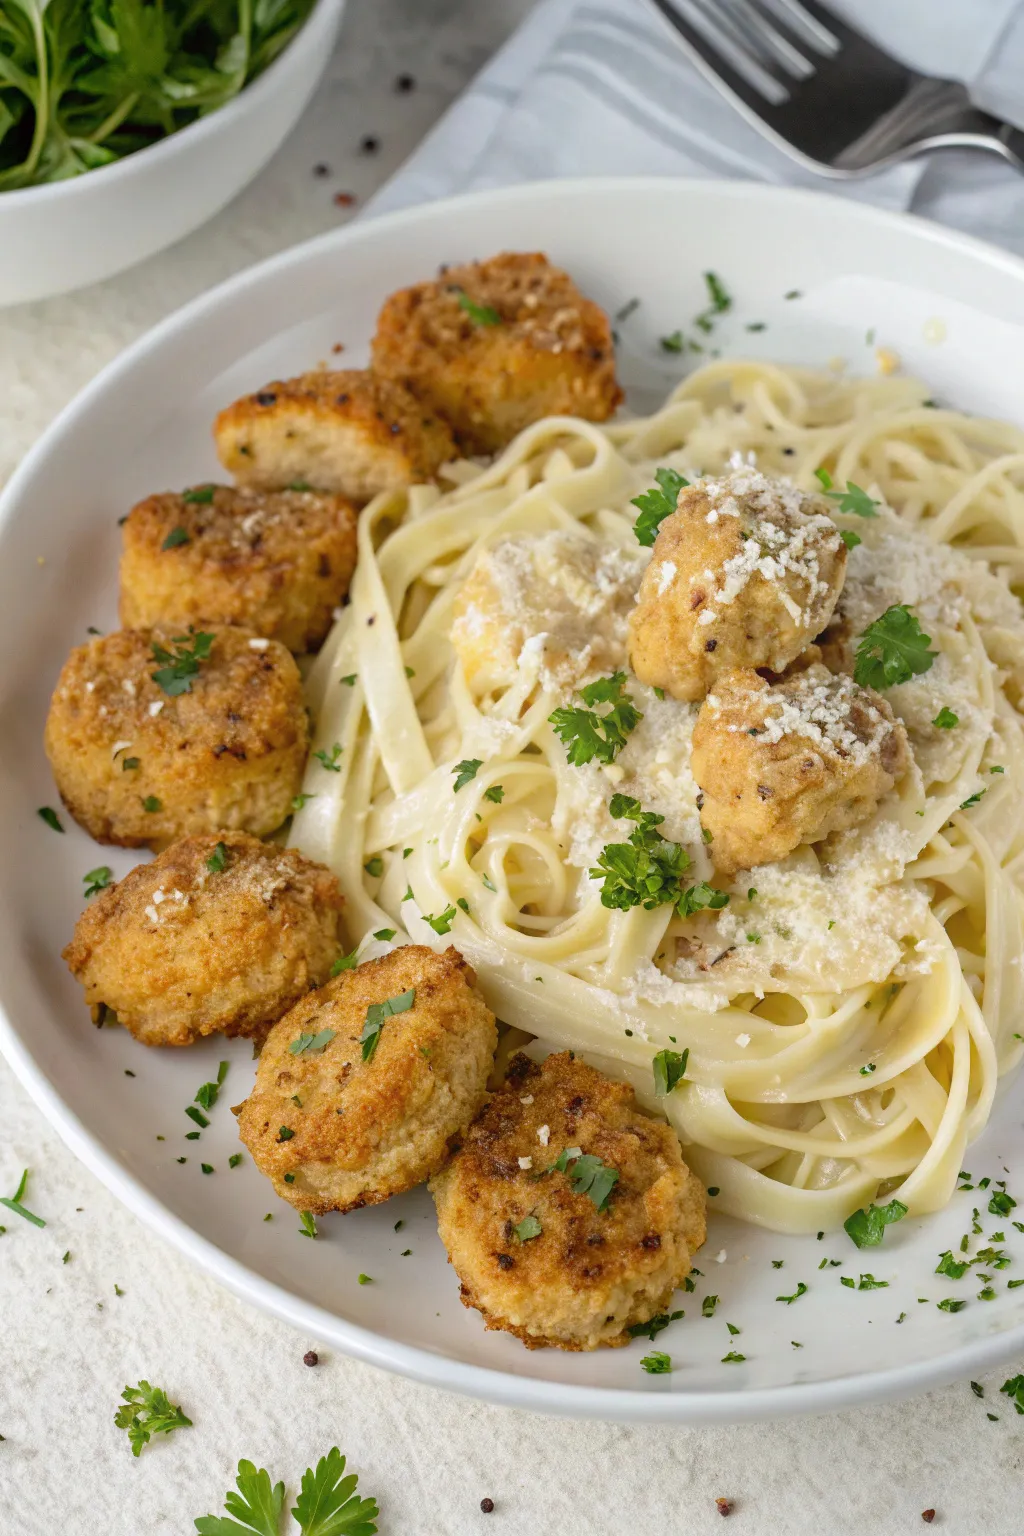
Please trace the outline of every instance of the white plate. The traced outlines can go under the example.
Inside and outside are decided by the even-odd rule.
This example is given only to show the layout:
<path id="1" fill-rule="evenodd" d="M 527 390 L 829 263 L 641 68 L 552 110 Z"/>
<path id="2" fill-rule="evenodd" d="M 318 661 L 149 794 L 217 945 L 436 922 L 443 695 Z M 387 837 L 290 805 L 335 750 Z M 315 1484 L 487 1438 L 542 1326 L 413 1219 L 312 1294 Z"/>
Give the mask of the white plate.
<path id="1" fill-rule="evenodd" d="M 985 1216 L 985 1231 L 1005 1229 L 1016 1267 L 998 1276 L 998 1300 L 973 1300 L 978 1286 L 933 1275 L 938 1253 L 958 1243 L 978 1194 L 958 1194 L 945 1214 L 893 1228 L 883 1248 L 858 1254 L 845 1236 L 795 1241 L 713 1217 L 696 1294 L 679 1298 L 688 1315 L 657 1340 L 676 1362 L 672 1375 L 646 1376 L 639 1366 L 644 1345 L 589 1355 L 526 1350 L 461 1307 L 424 1191 L 345 1217 L 323 1218 L 316 1243 L 299 1235 L 296 1213 L 276 1200 L 249 1160 L 230 1172 L 227 1158 L 237 1145 L 229 1106 L 246 1096 L 254 1071 L 243 1041 L 164 1053 L 144 1050 L 120 1030 L 95 1031 L 59 955 L 81 907 L 81 874 L 101 861 L 124 873 L 133 856 L 99 848 L 69 821 L 61 838 L 37 818 L 36 807 L 57 801 L 40 742 L 49 693 L 66 653 L 92 626 L 115 627 L 118 518 L 144 493 L 217 475 L 209 424 L 218 407 L 272 377 L 305 369 L 343 342 L 345 366 L 361 363 L 382 296 L 445 262 L 511 249 L 543 248 L 612 311 L 635 294 L 643 305 L 624 326 L 623 373 L 638 399 L 666 391 L 677 371 L 655 342 L 703 307 L 702 270 L 718 271 L 736 303 L 714 340 L 722 349 L 823 364 L 839 354 L 869 372 L 875 367 L 869 327 L 958 407 L 1024 419 L 1024 381 L 1019 368 L 1024 320 L 1024 263 L 926 224 L 803 192 L 718 184 L 634 180 L 551 183 L 461 198 L 354 226 L 280 256 L 219 288 L 158 327 L 105 371 L 57 421 L 20 469 L 0 503 L 0 847 L 0 1045 L 27 1088 L 71 1148 L 134 1211 L 240 1295 L 358 1357 L 431 1383 L 517 1406 L 604 1418 L 705 1423 L 828 1408 L 903 1393 L 986 1368 L 1024 1348 L 1024 1289 L 1007 1291 L 1004 1281 L 1024 1271 L 1024 1239 L 1006 1222 Z M 1024 1132 L 1011 1083 L 967 1166 L 1024 1188 Z M 231 1058 L 229 1078 L 200 1142 L 186 1142 L 185 1107 L 222 1057 Z M 839 1276 L 864 1270 L 890 1284 L 864 1293 L 840 1286 Z M 958 1315 L 938 1311 L 937 1300 L 955 1294 L 973 1298 Z M 803 1280 L 811 1290 L 790 1307 L 776 1300 Z M 721 1296 L 714 1318 L 700 1315 L 705 1292 Z M 742 1364 L 720 1363 L 731 1348 L 747 1356 Z"/>

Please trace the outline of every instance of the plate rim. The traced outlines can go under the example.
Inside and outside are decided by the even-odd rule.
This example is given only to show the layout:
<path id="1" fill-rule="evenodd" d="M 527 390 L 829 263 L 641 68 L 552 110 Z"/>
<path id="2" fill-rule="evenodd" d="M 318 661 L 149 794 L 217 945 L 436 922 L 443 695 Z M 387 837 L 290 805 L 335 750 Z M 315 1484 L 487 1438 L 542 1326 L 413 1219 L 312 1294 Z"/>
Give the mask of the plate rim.
<path id="1" fill-rule="evenodd" d="M 996 1366 L 1024 1350 L 1024 1324 L 913 1364 L 819 1381 L 745 1389 L 656 1391 L 555 1382 L 465 1361 L 387 1337 L 304 1299 L 262 1276 L 200 1234 L 159 1199 L 94 1136 L 35 1061 L 0 997 L 0 1050 L 22 1086 L 67 1147 L 133 1215 L 234 1294 L 287 1323 L 322 1338 L 358 1360 L 444 1390 L 455 1391 L 503 1406 L 549 1414 L 627 1423 L 723 1424 L 831 1411 L 914 1394 Z M 235 273 L 166 316 L 113 358 L 66 404 L 25 455 L 0 493 L 0 535 L 14 516 L 23 488 L 69 427 L 143 358 L 230 297 L 233 301 L 263 281 L 319 255 L 449 212 L 581 196 L 641 195 L 671 188 L 674 195 L 755 200 L 801 208 L 824 204 L 866 224 L 887 229 L 912 229 L 928 243 L 960 252 L 1016 278 L 1024 289 L 1024 259 L 979 239 L 914 215 L 877 208 L 814 189 L 666 176 L 560 178 L 468 192 L 364 218 L 278 252 Z"/>

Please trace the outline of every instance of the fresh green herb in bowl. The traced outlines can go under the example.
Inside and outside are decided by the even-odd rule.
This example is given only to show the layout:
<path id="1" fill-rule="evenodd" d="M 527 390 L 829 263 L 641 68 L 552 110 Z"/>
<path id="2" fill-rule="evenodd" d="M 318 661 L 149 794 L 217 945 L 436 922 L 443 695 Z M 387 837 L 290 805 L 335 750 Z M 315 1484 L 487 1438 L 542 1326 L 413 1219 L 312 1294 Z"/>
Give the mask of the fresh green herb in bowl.
<path id="1" fill-rule="evenodd" d="M 135 153 L 225 105 L 278 56 L 309 16 L 316 0 L 4 0 L 0 7 L 0 192 L 66 180 Z"/>

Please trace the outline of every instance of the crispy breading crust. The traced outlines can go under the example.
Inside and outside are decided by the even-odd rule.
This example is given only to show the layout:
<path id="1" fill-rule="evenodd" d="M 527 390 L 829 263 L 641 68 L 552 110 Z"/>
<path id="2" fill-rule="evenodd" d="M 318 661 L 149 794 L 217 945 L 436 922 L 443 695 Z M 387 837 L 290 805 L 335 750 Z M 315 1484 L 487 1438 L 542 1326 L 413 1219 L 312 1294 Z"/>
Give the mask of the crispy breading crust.
<path id="1" fill-rule="evenodd" d="M 361 505 L 379 493 L 434 479 L 441 464 L 458 456 L 448 426 L 398 383 L 363 370 L 315 371 L 291 379 L 274 381 L 220 411 L 213 430 L 220 461 L 242 486 L 264 490 L 283 489 L 297 482 L 342 495 Z"/>
<path id="2" fill-rule="evenodd" d="M 186 1045 L 210 1033 L 261 1037 L 303 995 L 326 980 L 342 945 L 341 916 L 344 903 L 335 875 L 292 849 L 283 849 L 242 833 L 216 832 L 182 839 L 105 890 L 82 913 L 63 957 L 83 988 L 95 1021 L 102 1023 L 106 1007 L 138 1039 L 148 1045 Z"/>
<path id="3" fill-rule="evenodd" d="M 226 828 L 267 835 L 283 822 L 300 787 L 308 746 L 308 722 L 298 668 L 284 647 L 238 628 L 210 625 L 214 641 L 209 659 L 201 663 L 189 692 L 171 697 L 152 679 L 159 666 L 152 653 L 153 642 L 171 646 L 177 629 L 121 630 L 73 649 L 57 681 L 45 727 L 45 746 L 62 799 L 72 816 L 99 842 L 157 849 L 186 834 Z M 160 801 L 157 810 L 145 811 L 148 796 Z"/>
<path id="4" fill-rule="evenodd" d="M 693 732 L 692 771 L 702 793 L 701 823 L 711 836 L 711 851 L 717 869 L 726 874 L 783 859 L 802 843 L 812 843 L 865 821 L 910 766 L 911 757 L 905 729 L 883 697 L 816 663 L 771 686 L 754 671 L 738 670 L 720 679 L 702 706 Z M 850 733 L 850 744 L 835 746 L 813 740 L 798 731 L 786 732 L 777 740 L 765 739 L 766 724 L 815 688 L 836 704 Z M 850 751 L 859 742 L 866 751 Z"/>
<path id="5" fill-rule="evenodd" d="M 571 278 L 540 253 L 504 253 L 490 259 L 444 270 L 438 279 L 392 293 L 382 306 L 372 347 L 373 368 L 379 373 L 400 382 L 449 421 L 464 452 L 489 454 L 501 450 L 521 429 L 549 415 L 569 415 L 595 421 L 607 420 L 624 397 L 616 379 L 613 341 L 608 318 L 598 305 L 583 297 Z M 480 323 L 460 302 L 460 297 L 498 315 L 499 323 Z"/>
<path id="6" fill-rule="evenodd" d="M 495 1020 L 476 988 L 475 974 L 453 947 L 439 954 L 423 946 L 405 946 L 337 977 L 296 1005 L 273 1029 L 261 1053 L 254 1092 L 238 1109 L 240 1137 L 279 1195 L 299 1209 L 319 1213 L 350 1210 L 381 1202 L 422 1182 L 441 1166 L 451 1142 L 463 1132 L 483 1102 L 497 1039 Z M 385 1020 L 372 1059 L 363 1061 L 360 1040 L 369 1007 L 410 990 L 415 989 L 414 1006 Z M 290 1048 L 303 1033 L 314 1035 L 328 1028 L 336 1032 L 324 1049 L 293 1054 Z"/>
<path id="7" fill-rule="evenodd" d="M 271 493 L 208 485 L 192 492 L 155 494 L 134 506 L 124 525 L 120 577 L 120 619 L 125 628 L 231 622 L 276 640 L 297 654 L 313 650 L 322 642 L 332 624 L 332 614 L 348 590 L 356 559 L 356 513 L 352 504 L 340 496 L 291 491 Z M 196 501 L 196 494 L 212 499 Z"/>
<path id="8" fill-rule="evenodd" d="M 574 1351 L 629 1343 L 628 1329 L 666 1309 L 673 1291 L 691 1269 L 691 1255 L 705 1239 L 704 1189 L 683 1163 L 677 1137 L 669 1126 L 640 1112 L 629 1085 L 614 1082 L 565 1051 L 548 1057 L 540 1068 L 521 1053 L 512 1059 L 507 1080 L 468 1130 L 461 1148 L 431 1183 L 438 1214 L 439 1230 L 459 1279 L 463 1303 L 480 1311 L 488 1328 L 512 1332 L 530 1348 L 551 1346 Z M 574 1192 L 568 1172 L 547 1171 L 570 1146 L 597 1156 L 620 1173 L 605 1210 L 598 1210 L 588 1194 Z M 533 1214 L 543 1227 L 540 1236 L 520 1242 L 514 1228 Z"/>
<path id="9" fill-rule="evenodd" d="M 812 496 L 805 496 L 806 513 L 779 508 L 764 520 L 803 539 L 814 552 L 808 566 L 822 589 L 811 594 L 808 581 L 795 572 L 766 576 L 755 570 L 735 597 L 724 603 L 716 598 L 728 579 L 729 570 L 751 547 L 743 496 L 736 496 L 741 515 L 717 515 L 702 481 L 681 490 L 676 511 L 661 523 L 630 623 L 630 663 L 639 680 L 686 701 L 699 701 L 723 674 L 737 667 L 763 667 L 781 674 L 828 623 L 844 581 L 847 551 L 834 527 L 815 529 L 807 514 L 827 514 L 827 504 Z"/>

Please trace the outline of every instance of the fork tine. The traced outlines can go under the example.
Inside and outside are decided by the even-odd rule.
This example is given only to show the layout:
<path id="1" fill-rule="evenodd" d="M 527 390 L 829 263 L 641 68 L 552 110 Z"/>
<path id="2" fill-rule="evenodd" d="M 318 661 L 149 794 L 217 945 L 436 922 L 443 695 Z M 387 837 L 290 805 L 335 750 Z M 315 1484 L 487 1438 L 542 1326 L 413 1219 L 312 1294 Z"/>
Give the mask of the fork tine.
<path id="1" fill-rule="evenodd" d="M 795 37 L 784 29 L 776 15 L 754 0 L 722 0 L 723 4 L 736 13 L 737 21 L 746 28 L 746 35 L 754 34 L 761 40 L 777 69 L 780 65 L 790 75 L 800 80 L 814 71 L 814 52 L 805 39 L 798 43 Z"/>
<path id="2" fill-rule="evenodd" d="M 713 0 L 688 0 L 686 16 L 679 8 L 679 0 L 652 0 L 668 22 L 680 35 L 701 71 L 713 84 L 731 94 L 747 109 L 759 115 L 769 106 L 776 105 L 788 95 L 785 88 L 761 61 L 747 39 L 741 35 L 732 20 L 722 26 L 722 13 L 718 10 L 708 13 Z"/>
<path id="3" fill-rule="evenodd" d="M 829 36 L 839 48 L 855 43 L 864 43 L 868 41 L 864 34 L 849 26 L 824 5 L 818 4 L 816 0 L 767 0 L 776 9 L 781 8 L 794 20 L 790 22 L 791 29 L 795 22 L 830 53 L 838 50 L 829 46 L 828 40 Z"/>

